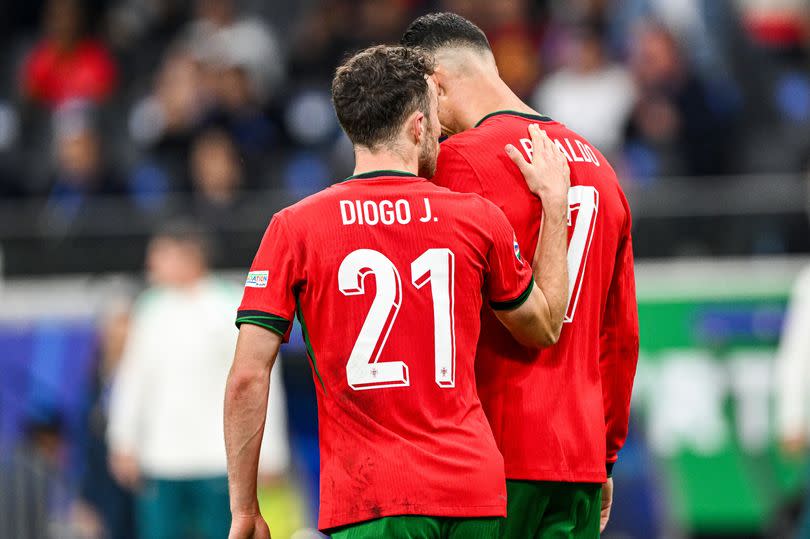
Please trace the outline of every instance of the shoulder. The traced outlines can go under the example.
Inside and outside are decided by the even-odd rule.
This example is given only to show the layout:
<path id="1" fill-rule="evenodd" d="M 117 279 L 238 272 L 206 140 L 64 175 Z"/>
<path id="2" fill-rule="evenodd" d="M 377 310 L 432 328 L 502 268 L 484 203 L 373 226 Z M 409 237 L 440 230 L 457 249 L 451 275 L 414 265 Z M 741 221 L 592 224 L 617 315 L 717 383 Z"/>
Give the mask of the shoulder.
<path id="1" fill-rule="evenodd" d="M 42 42 L 35 45 L 29 52 L 25 60 L 24 68 L 29 70 L 42 69 L 49 65 L 55 58 L 55 51 L 48 43 Z"/>
<path id="2" fill-rule="evenodd" d="M 476 222 L 485 224 L 485 229 L 491 224 L 499 224 L 500 221 L 509 222 L 503 212 L 494 202 L 475 192 L 462 192 L 443 189 L 448 192 L 448 197 L 451 201 L 464 209 L 464 214 L 469 219 Z"/>
<path id="3" fill-rule="evenodd" d="M 320 212 L 326 204 L 333 200 L 338 194 L 338 184 L 326 188 L 318 192 L 308 196 L 297 202 L 278 211 L 273 217 L 273 219 L 286 224 L 299 220 L 301 218 Z"/>
<path id="4" fill-rule="evenodd" d="M 545 82 L 538 87 L 538 93 L 554 92 L 569 88 L 571 83 L 574 78 L 568 70 L 562 69 L 564 70 L 559 70 L 549 75 Z"/>
<path id="5" fill-rule="evenodd" d="M 486 126 L 479 126 L 451 136 L 442 142 L 440 155 L 447 150 L 450 155 L 463 157 L 467 155 L 470 151 L 474 151 L 486 142 L 487 130 L 482 128 Z"/>
<path id="6" fill-rule="evenodd" d="M 144 317 L 148 317 L 150 312 L 160 308 L 167 295 L 165 289 L 158 287 L 151 287 L 142 292 L 135 301 L 133 307 L 133 315 L 138 318 Z"/>

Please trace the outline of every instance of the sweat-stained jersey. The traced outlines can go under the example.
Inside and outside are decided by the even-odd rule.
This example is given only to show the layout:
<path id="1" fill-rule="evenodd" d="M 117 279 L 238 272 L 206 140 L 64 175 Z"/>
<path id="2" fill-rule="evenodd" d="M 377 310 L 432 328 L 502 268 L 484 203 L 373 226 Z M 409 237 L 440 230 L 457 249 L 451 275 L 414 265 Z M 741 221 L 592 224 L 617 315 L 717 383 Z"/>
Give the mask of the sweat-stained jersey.
<path id="1" fill-rule="evenodd" d="M 545 481 L 604 482 L 626 437 L 631 393 L 638 355 L 638 322 L 634 280 L 630 210 L 615 173 L 605 158 L 584 139 L 548 117 L 505 111 L 486 116 L 475 128 L 451 137 L 442 144 L 434 183 L 456 191 L 477 193 L 500 206 L 514 228 L 521 251 L 530 257 L 535 253 L 542 212 L 541 202 L 528 189 L 522 175 L 503 149 L 510 142 L 528 158 L 532 148 L 527 126 L 538 122 L 567 157 L 571 172 L 571 188 L 569 192 L 569 240 L 568 261 L 570 297 L 559 343 L 539 352 L 518 344 L 488 309 L 484 309 L 476 368 L 479 395 L 505 460 L 507 478 Z"/>
<path id="2" fill-rule="evenodd" d="M 502 460 L 475 389 L 474 362 L 483 300 L 496 309 L 514 309 L 527 299 L 532 287 L 532 270 L 517 251 L 514 233 L 501 210 L 478 195 L 455 193 L 407 173 L 382 171 L 352 177 L 277 213 L 272 219 L 250 270 L 236 324 L 256 324 L 287 337 L 292 317 L 297 310 L 311 363 L 318 401 L 321 460 L 319 528 L 328 529 L 384 516 L 409 514 L 451 517 L 505 516 L 506 491 Z"/>

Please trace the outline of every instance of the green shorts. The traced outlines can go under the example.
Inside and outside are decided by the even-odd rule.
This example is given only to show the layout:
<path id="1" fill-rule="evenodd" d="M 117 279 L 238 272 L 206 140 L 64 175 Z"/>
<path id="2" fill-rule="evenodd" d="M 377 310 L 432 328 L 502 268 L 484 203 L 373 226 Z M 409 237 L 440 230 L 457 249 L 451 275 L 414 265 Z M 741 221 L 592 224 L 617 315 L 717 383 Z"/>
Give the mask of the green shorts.
<path id="1" fill-rule="evenodd" d="M 340 528 L 331 533 L 332 539 L 490 539 L 497 538 L 504 519 L 500 518 L 458 518 L 409 515 L 386 517 L 354 524 Z"/>
<path id="2" fill-rule="evenodd" d="M 508 506 L 506 519 L 503 525 L 501 539 L 595 539 L 600 537 L 601 484 L 507 480 Z"/>

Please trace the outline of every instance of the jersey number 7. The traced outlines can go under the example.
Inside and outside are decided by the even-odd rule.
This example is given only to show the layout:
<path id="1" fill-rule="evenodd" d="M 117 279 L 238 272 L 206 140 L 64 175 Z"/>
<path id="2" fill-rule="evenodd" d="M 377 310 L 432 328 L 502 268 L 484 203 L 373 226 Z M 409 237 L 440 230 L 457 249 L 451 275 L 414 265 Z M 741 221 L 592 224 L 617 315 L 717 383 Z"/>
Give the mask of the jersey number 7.
<path id="1" fill-rule="evenodd" d="M 390 259 L 378 251 L 367 249 L 358 249 L 349 254 L 340 265 L 338 272 L 338 283 L 340 291 L 347 296 L 365 294 L 365 277 L 373 273 L 376 278 L 377 292 L 352 350 L 346 366 L 347 382 L 352 389 L 361 390 L 410 385 L 408 365 L 401 361 L 378 361 L 399 311 L 402 300 L 402 286 L 399 272 Z M 435 381 L 441 388 L 452 388 L 455 384 L 454 280 L 455 262 L 453 252 L 446 248 L 436 248 L 427 250 L 411 264 L 411 283 L 419 290 L 430 281 L 433 304 L 435 359 Z"/>
<path id="2" fill-rule="evenodd" d="M 598 191 L 592 186 L 577 185 L 569 188 L 568 197 L 568 226 L 573 228 L 569 242 L 567 260 L 569 283 L 569 293 L 567 307 L 564 322 L 569 323 L 573 321 L 581 290 L 587 258 L 594 232 L 598 213 L 599 197 Z"/>

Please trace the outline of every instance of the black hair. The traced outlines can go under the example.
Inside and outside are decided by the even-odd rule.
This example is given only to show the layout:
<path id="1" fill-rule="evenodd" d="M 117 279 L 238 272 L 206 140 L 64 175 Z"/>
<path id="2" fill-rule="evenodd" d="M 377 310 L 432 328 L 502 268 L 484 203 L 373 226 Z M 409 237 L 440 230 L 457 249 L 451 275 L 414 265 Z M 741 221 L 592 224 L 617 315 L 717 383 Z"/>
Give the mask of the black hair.
<path id="1" fill-rule="evenodd" d="M 420 47 L 430 52 L 434 52 L 439 49 L 446 46 L 465 46 L 484 51 L 490 51 L 491 49 L 488 39 L 482 30 L 468 19 L 454 13 L 446 12 L 425 14 L 412 22 L 401 38 L 401 44 L 408 47 Z"/>

